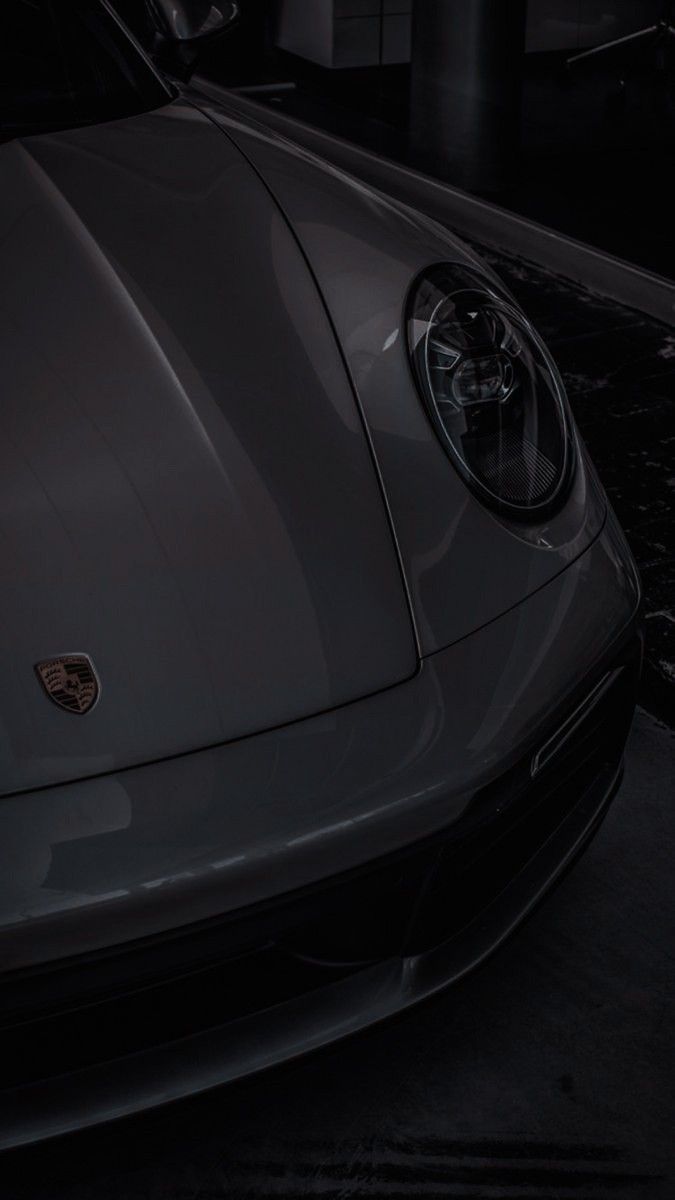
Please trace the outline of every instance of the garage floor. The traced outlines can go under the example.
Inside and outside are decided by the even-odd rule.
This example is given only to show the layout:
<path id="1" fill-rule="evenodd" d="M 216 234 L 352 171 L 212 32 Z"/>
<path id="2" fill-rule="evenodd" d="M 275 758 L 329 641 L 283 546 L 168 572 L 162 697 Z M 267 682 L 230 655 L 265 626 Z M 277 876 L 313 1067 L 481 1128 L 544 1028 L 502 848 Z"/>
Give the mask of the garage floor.
<path id="1" fill-rule="evenodd" d="M 675 338 L 667 329 L 510 260 L 491 257 L 529 311 L 560 360 L 579 420 L 641 565 L 645 583 L 649 660 L 642 701 L 660 720 L 641 709 L 631 735 L 625 783 L 595 843 L 551 898 L 500 952 L 461 985 L 393 1022 L 268 1075 L 159 1113 L 33 1151 L 7 1155 L 0 1164 L 0 1200 L 209 1200 L 216 1197 L 440 1197 L 582 1200 L 675 1197 L 675 908 L 673 901 L 675 735 L 665 722 L 672 715 L 675 680 L 672 597 L 675 568 L 672 509 L 675 431 Z"/>

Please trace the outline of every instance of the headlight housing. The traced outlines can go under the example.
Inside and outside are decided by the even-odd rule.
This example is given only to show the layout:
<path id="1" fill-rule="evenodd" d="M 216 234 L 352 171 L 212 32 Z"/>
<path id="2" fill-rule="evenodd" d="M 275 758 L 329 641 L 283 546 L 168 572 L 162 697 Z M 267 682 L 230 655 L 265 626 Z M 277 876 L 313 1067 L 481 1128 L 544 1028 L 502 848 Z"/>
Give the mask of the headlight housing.
<path id="1" fill-rule="evenodd" d="M 550 513 L 563 502 L 573 473 L 575 456 L 573 427 L 562 380 L 548 351 L 521 311 L 477 271 L 456 264 L 439 264 L 426 270 L 411 290 L 407 314 L 408 342 L 415 376 L 430 417 L 453 464 L 484 503 L 517 518 L 533 521 Z"/>

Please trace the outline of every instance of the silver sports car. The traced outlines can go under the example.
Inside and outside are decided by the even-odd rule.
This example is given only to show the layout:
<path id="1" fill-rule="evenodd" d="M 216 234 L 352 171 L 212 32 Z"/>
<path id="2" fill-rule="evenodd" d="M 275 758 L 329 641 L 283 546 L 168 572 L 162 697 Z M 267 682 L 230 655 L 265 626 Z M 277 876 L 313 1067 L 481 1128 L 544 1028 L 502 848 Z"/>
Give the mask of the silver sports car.
<path id="1" fill-rule="evenodd" d="M 226 22 L 228 5 L 183 6 L 155 1 L 155 63 L 105 0 L 15 0 L 0 46 L 0 369 L 2 710 L 0 836 L 0 1146 L 16 1145 L 191 1094 L 335 1040 L 432 994 L 484 959 L 535 905 L 594 833 L 619 783 L 640 662 L 639 585 L 632 559 L 574 425 L 559 372 L 526 316 L 482 260 L 439 225 L 351 178 L 179 80 L 199 36 Z"/>

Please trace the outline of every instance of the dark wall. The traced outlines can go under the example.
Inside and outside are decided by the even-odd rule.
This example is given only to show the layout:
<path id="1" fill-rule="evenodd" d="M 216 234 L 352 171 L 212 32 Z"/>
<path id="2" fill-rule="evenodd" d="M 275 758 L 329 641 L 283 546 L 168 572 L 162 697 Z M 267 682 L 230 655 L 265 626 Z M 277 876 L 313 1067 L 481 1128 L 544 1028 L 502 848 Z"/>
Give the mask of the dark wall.
<path id="1" fill-rule="evenodd" d="M 664 0 L 528 0 L 527 50 L 532 51 L 583 48 L 625 35 L 657 19 L 664 9 Z"/>

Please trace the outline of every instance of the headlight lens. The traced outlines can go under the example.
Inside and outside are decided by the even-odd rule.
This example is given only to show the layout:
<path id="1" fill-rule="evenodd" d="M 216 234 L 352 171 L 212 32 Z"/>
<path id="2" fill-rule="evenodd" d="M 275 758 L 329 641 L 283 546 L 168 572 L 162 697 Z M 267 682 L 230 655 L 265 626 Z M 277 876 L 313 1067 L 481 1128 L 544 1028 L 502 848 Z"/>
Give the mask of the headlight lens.
<path id="1" fill-rule="evenodd" d="M 546 348 L 522 313 L 505 297 L 473 270 L 451 264 L 441 264 L 426 271 L 411 293 L 408 315 L 409 346 L 416 378 L 430 416 L 453 463 L 485 503 L 529 520 L 548 512 L 562 502 L 572 474 L 574 459 L 573 431 L 562 380 Z"/>

